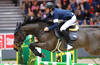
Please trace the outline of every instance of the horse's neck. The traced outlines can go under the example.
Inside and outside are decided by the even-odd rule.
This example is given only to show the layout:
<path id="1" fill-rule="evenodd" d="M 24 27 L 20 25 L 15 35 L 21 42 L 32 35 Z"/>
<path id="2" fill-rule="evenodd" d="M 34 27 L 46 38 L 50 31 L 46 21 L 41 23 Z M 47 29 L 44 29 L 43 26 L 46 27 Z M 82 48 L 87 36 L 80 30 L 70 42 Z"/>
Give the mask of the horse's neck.
<path id="1" fill-rule="evenodd" d="M 47 27 L 48 25 L 49 24 L 45 23 L 40 22 L 39 24 L 41 28 Z"/>
<path id="2" fill-rule="evenodd" d="M 41 31 L 43 31 L 46 26 L 48 26 L 48 24 L 41 22 L 37 22 L 32 24 L 28 24 L 24 26 L 23 25 L 23 30 L 28 34 L 39 35 Z"/>

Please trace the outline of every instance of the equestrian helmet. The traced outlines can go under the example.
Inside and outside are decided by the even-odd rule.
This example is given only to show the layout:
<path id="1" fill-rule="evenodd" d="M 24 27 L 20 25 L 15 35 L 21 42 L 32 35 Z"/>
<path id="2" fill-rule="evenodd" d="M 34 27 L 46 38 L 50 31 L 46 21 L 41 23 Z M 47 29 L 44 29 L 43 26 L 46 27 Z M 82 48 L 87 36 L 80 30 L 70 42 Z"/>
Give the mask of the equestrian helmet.
<path id="1" fill-rule="evenodd" d="M 54 8 L 54 4 L 52 2 L 48 2 L 47 4 L 46 2 L 45 8 Z"/>

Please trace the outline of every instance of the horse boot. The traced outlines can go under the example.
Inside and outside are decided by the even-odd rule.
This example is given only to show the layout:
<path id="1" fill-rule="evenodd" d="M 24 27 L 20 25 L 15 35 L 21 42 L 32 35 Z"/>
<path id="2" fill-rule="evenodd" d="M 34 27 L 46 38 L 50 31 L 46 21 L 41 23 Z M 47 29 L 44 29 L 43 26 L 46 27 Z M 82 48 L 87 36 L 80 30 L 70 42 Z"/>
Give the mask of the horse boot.
<path id="1" fill-rule="evenodd" d="M 67 43 L 66 44 L 65 48 L 67 48 L 69 50 L 73 48 L 72 44 L 72 40 L 71 42 L 69 35 L 69 31 L 67 30 L 68 31 L 64 30 L 63 29 L 62 33 Z"/>
<path id="2" fill-rule="evenodd" d="M 34 48 L 33 44 L 32 42 L 29 46 L 29 47 L 31 50 L 35 55 L 36 56 L 43 57 L 44 59 L 45 55 L 43 53 L 39 53 L 37 50 L 36 48 L 35 50 L 35 46 Z"/>

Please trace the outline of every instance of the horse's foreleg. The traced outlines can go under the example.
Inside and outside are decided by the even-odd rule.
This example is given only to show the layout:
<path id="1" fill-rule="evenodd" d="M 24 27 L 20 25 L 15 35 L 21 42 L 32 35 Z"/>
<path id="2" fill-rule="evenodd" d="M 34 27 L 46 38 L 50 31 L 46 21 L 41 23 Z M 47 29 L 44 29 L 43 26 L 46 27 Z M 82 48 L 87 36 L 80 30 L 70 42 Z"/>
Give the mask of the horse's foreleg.
<path id="1" fill-rule="evenodd" d="M 37 44 L 38 43 L 31 43 L 29 46 L 29 47 L 33 53 L 37 56 L 41 57 L 45 57 L 44 56 L 43 54 L 38 52 L 36 48 L 35 50 L 35 48 Z"/>

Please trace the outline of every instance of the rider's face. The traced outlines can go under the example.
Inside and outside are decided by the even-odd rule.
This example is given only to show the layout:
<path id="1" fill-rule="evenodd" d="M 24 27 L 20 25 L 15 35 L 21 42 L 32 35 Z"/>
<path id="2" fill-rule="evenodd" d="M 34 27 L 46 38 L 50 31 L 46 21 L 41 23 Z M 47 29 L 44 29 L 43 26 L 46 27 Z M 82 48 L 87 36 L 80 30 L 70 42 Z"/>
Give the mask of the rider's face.
<path id="1" fill-rule="evenodd" d="M 45 10 L 46 14 L 49 14 L 49 8 L 46 8 Z"/>

